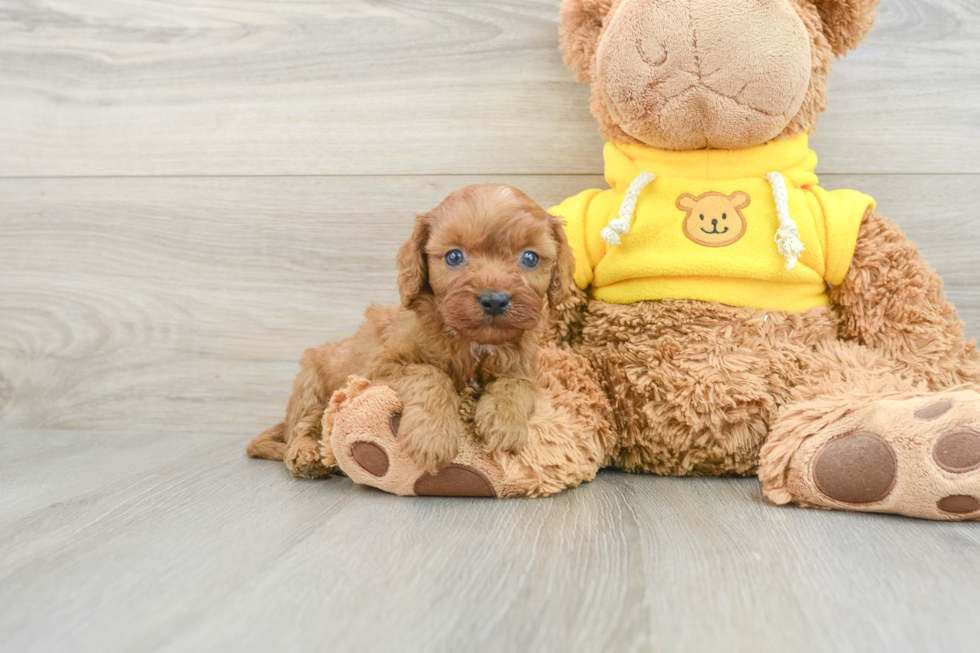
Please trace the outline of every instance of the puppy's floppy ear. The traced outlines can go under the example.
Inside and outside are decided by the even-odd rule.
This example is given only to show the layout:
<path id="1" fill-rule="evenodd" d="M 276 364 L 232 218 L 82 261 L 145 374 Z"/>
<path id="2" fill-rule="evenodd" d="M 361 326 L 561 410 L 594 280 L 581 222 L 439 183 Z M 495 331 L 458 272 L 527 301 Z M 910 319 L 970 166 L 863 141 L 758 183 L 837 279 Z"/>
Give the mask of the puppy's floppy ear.
<path id="1" fill-rule="evenodd" d="M 561 19 L 561 48 L 566 65 L 574 72 L 578 81 L 588 80 L 591 62 L 596 50 L 603 22 L 610 10 L 613 0 L 563 0 L 560 11 Z"/>
<path id="2" fill-rule="evenodd" d="M 566 301 L 570 294 L 571 286 L 574 282 L 575 262 L 574 253 L 569 244 L 564 229 L 564 221 L 561 217 L 549 215 L 549 224 L 556 247 L 556 259 L 548 290 L 548 299 L 551 306 L 556 307 Z"/>
<path id="3" fill-rule="evenodd" d="M 876 15 L 875 10 L 880 0 L 809 0 L 817 9 L 822 22 L 823 31 L 836 56 L 840 56 L 853 49 L 861 42 L 873 25 Z"/>
<path id="4" fill-rule="evenodd" d="M 396 263 L 399 270 L 398 281 L 398 287 L 402 304 L 407 308 L 424 292 L 431 292 L 428 281 L 428 268 L 425 247 L 429 237 L 429 227 L 430 217 L 426 214 L 419 214 L 416 218 L 415 227 L 411 236 L 399 249 L 396 259 Z"/>

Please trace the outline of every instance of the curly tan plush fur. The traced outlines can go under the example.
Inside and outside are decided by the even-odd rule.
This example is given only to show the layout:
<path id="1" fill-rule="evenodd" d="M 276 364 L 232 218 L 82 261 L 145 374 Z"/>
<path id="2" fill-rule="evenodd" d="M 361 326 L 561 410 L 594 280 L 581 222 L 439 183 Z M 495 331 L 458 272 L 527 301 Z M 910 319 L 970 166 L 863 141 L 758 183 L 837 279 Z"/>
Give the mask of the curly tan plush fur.
<path id="1" fill-rule="evenodd" d="M 937 390 L 980 378 L 980 360 L 975 341 L 964 339 L 963 324 L 954 307 L 944 298 L 942 279 L 922 258 L 916 247 L 893 222 L 877 214 L 868 214 L 863 221 L 851 267 L 843 284 L 830 290 L 834 308 L 840 320 L 840 337 L 857 342 L 893 360 L 901 371 L 926 382 L 931 390 Z"/>
<path id="2" fill-rule="evenodd" d="M 612 403 L 618 438 L 609 453 L 609 463 L 630 470 L 676 475 L 755 473 L 763 459 L 763 479 L 769 496 L 788 501 L 785 471 L 801 442 L 874 397 L 902 393 L 926 401 L 930 393 L 980 381 L 980 357 L 975 342 L 964 338 L 962 323 L 942 293 L 942 280 L 893 223 L 869 211 L 862 223 L 855 253 L 843 284 L 831 289 L 832 306 L 798 313 L 768 312 L 693 301 L 640 302 L 625 307 L 586 300 L 582 295 L 555 320 L 557 334 L 591 362 Z M 819 114 L 827 106 L 827 76 L 834 58 L 857 46 L 873 24 L 878 0 L 767 0 L 748 4 L 739 0 L 565 0 L 562 7 L 562 45 L 566 62 L 580 80 L 588 80 L 592 87 L 592 109 L 604 137 L 618 143 L 638 143 L 666 149 L 697 147 L 742 148 L 814 130 Z M 761 62 L 755 69 L 739 38 L 727 38 L 721 30 L 737 28 L 773 43 L 770 52 L 791 41 L 790 9 L 805 30 L 810 57 L 808 83 L 797 113 L 786 117 L 771 137 L 745 127 L 746 122 L 735 104 L 726 110 L 725 88 L 765 83 L 772 76 Z M 633 86 L 626 98 L 616 98 L 615 80 L 603 79 L 610 52 L 632 58 L 630 46 L 640 49 L 640 60 L 649 69 L 620 67 Z M 737 105 L 778 99 L 780 90 L 766 89 L 734 99 Z M 656 15 L 636 41 L 630 41 L 630 24 Z M 769 18 L 754 23 L 745 17 L 761 7 Z M 708 53 L 713 61 L 736 62 L 704 69 Z M 785 28 L 788 42 L 765 32 Z M 684 51 L 693 52 L 693 64 L 685 64 Z M 613 50 L 612 40 L 628 38 Z M 669 123 L 672 133 L 658 128 Z"/>

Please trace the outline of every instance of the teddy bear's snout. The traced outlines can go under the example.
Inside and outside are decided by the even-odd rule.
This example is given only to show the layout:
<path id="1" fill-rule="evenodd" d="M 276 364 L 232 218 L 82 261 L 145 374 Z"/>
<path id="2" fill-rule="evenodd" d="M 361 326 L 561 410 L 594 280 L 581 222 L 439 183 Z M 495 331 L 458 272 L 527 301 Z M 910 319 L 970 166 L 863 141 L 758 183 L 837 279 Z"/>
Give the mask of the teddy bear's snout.
<path id="1" fill-rule="evenodd" d="M 597 83 L 610 113 L 624 131 L 648 145 L 669 149 L 729 148 L 742 146 L 747 136 L 762 144 L 778 135 L 800 109 L 810 81 L 811 56 L 807 31 L 789 0 L 761 3 L 751 0 L 692 0 L 688 2 L 664 2 L 660 0 L 624 0 L 599 42 L 596 64 Z"/>

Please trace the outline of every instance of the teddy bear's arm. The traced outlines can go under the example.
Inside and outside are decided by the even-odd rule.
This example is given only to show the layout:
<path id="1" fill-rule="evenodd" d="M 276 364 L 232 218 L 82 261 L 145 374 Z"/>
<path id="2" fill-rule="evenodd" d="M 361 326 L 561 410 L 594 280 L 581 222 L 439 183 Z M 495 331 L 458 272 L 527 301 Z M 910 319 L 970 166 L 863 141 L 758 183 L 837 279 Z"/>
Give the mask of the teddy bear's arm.
<path id="1" fill-rule="evenodd" d="M 549 325 L 553 343 L 561 345 L 574 343 L 580 335 L 585 311 L 588 301 L 587 289 L 592 280 L 593 264 L 589 256 L 589 246 L 587 239 L 588 224 L 596 212 L 600 219 L 608 213 L 608 209 L 603 202 L 595 203 L 596 199 L 610 194 L 608 190 L 591 189 L 582 192 L 549 209 L 550 213 L 561 218 L 566 236 L 575 259 L 574 278 L 566 278 L 567 288 L 564 301 L 551 307 Z M 595 230 L 597 239 L 599 230 Z"/>
<path id="2" fill-rule="evenodd" d="M 892 221 L 869 210 L 862 221 L 852 261 L 843 282 L 830 290 L 832 302 L 841 319 L 841 337 L 856 340 L 900 363 L 918 378 L 925 380 L 933 387 L 945 387 L 960 382 L 980 380 L 980 359 L 975 340 L 966 341 L 955 307 L 945 298 L 941 276 L 922 259 L 918 249 Z"/>
<path id="3" fill-rule="evenodd" d="M 590 220 L 596 212 L 602 213 L 602 207 L 596 207 L 593 200 L 604 195 L 604 191 L 597 189 L 591 189 L 582 192 L 565 200 L 558 205 L 550 208 L 549 212 L 562 220 L 566 237 L 575 259 L 574 279 L 579 288 L 586 289 L 592 281 L 594 262 L 590 257 L 590 249 L 595 249 L 595 243 L 590 247 L 588 232 Z M 598 232 L 594 235 L 598 239 Z M 610 194 L 605 190 L 606 195 Z"/>

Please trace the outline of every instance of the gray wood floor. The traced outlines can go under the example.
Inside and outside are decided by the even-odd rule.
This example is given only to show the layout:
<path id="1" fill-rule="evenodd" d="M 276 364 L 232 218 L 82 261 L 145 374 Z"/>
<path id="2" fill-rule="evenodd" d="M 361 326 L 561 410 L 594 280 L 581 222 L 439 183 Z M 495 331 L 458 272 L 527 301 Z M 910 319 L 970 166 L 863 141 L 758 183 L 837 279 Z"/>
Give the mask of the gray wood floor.
<path id="1" fill-rule="evenodd" d="M 549 500 L 398 499 L 339 478 L 318 482 L 293 480 L 279 465 L 242 459 L 241 438 L 146 431 L 127 433 L 6 430 L 0 443 L 3 508 L 0 518 L 0 648 L 6 651 L 747 651 L 976 651 L 980 597 L 980 524 L 950 525 L 893 517 L 778 508 L 765 504 L 755 479 L 676 479 L 603 472 L 596 481 Z"/>
<path id="2" fill-rule="evenodd" d="M 468 182 L 495 180 L 515 184 L 546 205 L 601 183 L 601 142 L 588 111 L 588 87 L 574 84 L 557 51 L 558 0 L 249 0 L 0 0 L 0 651 L 626 651 L 980 651 L 980 526 L 771 507 L 753 479 L 671 479 L 604 472 L 595 482 L 550 500 L 506 502 L 397 498 L 337 480 L 294 481 L 280 465 L 245 459 L 244 443 L 282 415 L 301 349 L 351 333 L 368 302 L 395 299 L 393 253 L 411 229 L 412 216 Z M 941 272 L 971 336 L 980 335 L 980 219 L 980 4 L 973 0 L 884 0 L 878 25 L 862 48 L 840 61 L 832 74 L 830 106 L 812 140 L 825 187 L 853 187 L 872 194 Z"/>

